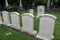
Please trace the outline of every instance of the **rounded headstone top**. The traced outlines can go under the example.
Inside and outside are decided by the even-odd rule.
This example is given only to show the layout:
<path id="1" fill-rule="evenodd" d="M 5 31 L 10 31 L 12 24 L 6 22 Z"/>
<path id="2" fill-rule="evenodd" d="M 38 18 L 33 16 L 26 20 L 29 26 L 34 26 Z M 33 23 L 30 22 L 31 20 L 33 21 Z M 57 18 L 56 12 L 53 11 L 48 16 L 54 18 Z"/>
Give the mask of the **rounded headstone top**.
<path id="1" fill-rule="evenodd" d="M 45 6 L 41 5 L 36 8 L 45 8 Z"/>
<path id="2" fill-rule="evenodd" d="M 9 12 L 7 11 L 1 11 L 4 12 Z"/>
<path id="3" fill-rule="evenodd" d="M 34 15 L 29 13 L 25 13 L 23 14 L 21 15 L 23 16 L 27 16 L 25 15 L 29 16 L 34 17 Z"/>
<path id="4" fill-rule="evenodd" d="M 9 12 L 12 14 L 19 15 L 19 13 L 17 12 Z"/>
<path id="5" fill-rule="evenodd" d="M 53 15 L 49 14 L 42 14 L 37 18 L 44 17 L 50 17 L 56 19 L 58 18 Z"/>
<path id="6" fill-rule="evenodd" d="M 2 11 L 2 13 L 10 13 L 7 11 Z"/>

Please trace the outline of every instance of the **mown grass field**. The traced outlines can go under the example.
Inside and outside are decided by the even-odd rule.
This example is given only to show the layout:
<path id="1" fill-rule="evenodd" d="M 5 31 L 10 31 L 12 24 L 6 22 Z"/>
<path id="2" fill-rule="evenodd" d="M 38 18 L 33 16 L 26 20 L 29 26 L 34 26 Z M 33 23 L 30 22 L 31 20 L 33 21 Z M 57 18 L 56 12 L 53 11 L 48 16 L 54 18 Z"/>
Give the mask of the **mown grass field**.
<path id="1" fill-rule="evenodd" d="M 10 29 L 3 25 L 0 25 L 0 40 L 41 40 L 31 35 L 28 35 L 28 34 L 22 32 Z M 54 40 L 60 40 L 60 12 L 57 11 L 45 12 L 46 13 L 55 15 L 57 17 L 56 23 L 55 23 L 55 28 L 54 28 L 54 36 L 55 36 Z M 37 30 L 37 32 L 39 27 L 38 25 L 40 24 L 38 23 L 39 22 L 37 18 L 34 18 L 34 28 L 35 28 L 35 30 Z M 20 11 L 20 14 L 25 13 L 26 11 L 23 10 L 23 11 Z M 37 13 L 35 10 L 34 15 L 36 17 Z M 6 33 L 9 33 L 10 32 L 11 34 L 10 35 L 6 35 Z M 21 21 L 21 26 L 22 26 L 22 20 L 20 20 Z M 27 12 L 28 12 L 28 11 Z M 21 16 L 20 16 L 21 17 Z M 21 19 L 21 18 L 20 19 Z"/>

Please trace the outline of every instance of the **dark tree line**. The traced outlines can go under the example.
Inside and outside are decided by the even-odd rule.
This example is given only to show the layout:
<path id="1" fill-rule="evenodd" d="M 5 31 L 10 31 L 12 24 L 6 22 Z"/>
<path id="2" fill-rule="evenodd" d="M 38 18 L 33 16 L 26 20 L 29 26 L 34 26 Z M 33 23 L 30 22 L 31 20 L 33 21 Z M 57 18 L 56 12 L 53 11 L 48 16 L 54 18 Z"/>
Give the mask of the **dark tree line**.
<path id="1" fill-rule="evenodd" d="M 23 7 L 26 8 L 31 8 L 33 5 L 34 2 L 35 7 L 39 5 L 43 5 L 46 6 L 47 5 L 47 1 L 49 0 L 21 0 L 22 2 Z M 50 0 L 50 4 L 49 4 L 51 8 L 58 7 L 60 8 L 60 0 Z M 18 6 L 19 8 L 20 0 L 8 0 L 8 4 L 12 6 Z M 5 0 L 0 0 L 0 10 L 2 6 L 4 9 L 5 5 Z"/>

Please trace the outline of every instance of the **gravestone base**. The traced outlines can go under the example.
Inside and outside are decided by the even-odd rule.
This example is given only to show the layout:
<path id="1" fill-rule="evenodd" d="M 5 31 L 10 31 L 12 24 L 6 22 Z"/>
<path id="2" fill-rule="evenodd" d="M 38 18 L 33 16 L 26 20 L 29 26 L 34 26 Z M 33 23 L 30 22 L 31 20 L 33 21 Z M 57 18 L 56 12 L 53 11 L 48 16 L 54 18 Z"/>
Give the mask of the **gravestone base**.
<path id="1" fill-rule="evenodd" d="M 35 36 L 37 32 L 38 31 L 33 30 L 35 31 L 33 31 L 27 34 L 34 35 Z"/>
<path id="2" fill-rule="evenodd" d="M 2 24 L 7 26 L 11 26 L 11 24 L 7 24 L 3 22 L 2 23 Z"/>
<path id="3" fill-rule="evenodd" d="M 16 28 L 18 27 L 16 26 L 11 24 L 11 28 L 18 30 L 21 30 L 21 27 Z"/>
<path id="4" fill-rule="evenodd" d="M 36 37 L 40 39 L 47 40 L 52 40 L 54 36 L 53 35 L 51 39 L 47 39 L 43 37 L 37 35 Z"/>
<path id="5" fill-rule="evenodd" d="M 42 39 L 40 38 L 44 38 L 37 35 L 36 37 Z M 54 39 L 54 36 L 52 36 L 52 39 Z"/>
<path id="6" fill-rule="evenodd" d="M 36 32 L 35 30 L 31 32 L 27 32 L 23 30 L 20 31 L 25 32 L 31 35 L 35 35 L 34 36 L 37 34 L 37 30 Z"/>
<path id="7" fill-rule="evenodd" d="M 37 35 L 36 37 L 40 39 L 41 39 L 48 40 L 42 37 Z"/>

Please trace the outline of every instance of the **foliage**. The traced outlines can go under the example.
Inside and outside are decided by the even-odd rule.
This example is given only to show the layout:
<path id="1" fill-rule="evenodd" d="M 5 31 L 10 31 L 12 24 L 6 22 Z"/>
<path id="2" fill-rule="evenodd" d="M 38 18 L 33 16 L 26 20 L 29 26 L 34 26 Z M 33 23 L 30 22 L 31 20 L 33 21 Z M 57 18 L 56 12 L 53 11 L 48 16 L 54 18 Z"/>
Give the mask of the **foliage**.
<path id="1" fill-rule="evenodd" d="M 30 7 L 28 8 L 32 7 L 34 1 L 35 6 L 41 5 L 45 5 L 46 7 L 47 3 L 48 0 L 21 0 L 23 5 L 23 7 Z M 14 6 L 19 6 L 20 2 L 20 0 L 8 0 L 9 5 Z M 60 0 L 51 0 L 49 1 L 53 2 L 53 6 L 58 7 L 60 7 Z M 4 1 L 2 0 L 0 1 L 0 5 L 5 6 L 5 0 Z"/>

